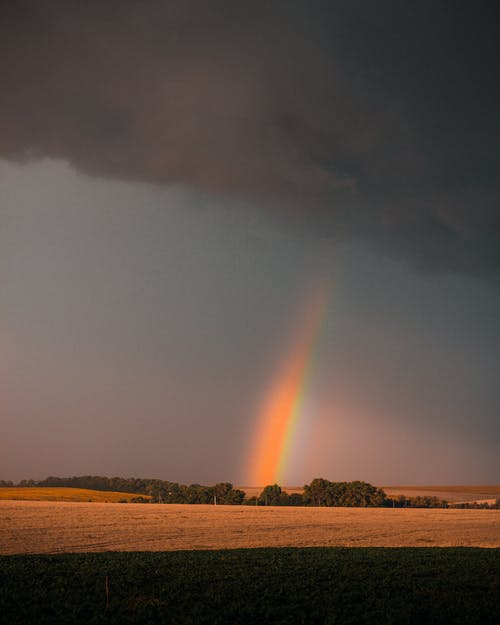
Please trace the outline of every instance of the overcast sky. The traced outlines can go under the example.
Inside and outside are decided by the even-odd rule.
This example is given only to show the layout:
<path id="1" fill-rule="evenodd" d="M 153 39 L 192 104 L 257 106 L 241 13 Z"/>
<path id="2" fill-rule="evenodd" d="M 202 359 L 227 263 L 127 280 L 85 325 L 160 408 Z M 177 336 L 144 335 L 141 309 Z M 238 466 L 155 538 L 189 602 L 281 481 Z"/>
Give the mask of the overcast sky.
<path id="1" fill-rule="evenodd" d="M 0 32 L 0 480 L 88 474 L 154 477 L 184 482 L 243 484 L 248 477 L 248 457 L 263 399 L 287 353 L 300 311 L 317 280 L 330 285 L 331 293 L 285 481 L 298 485 L 320 476 L 333 480 L 363 479 L 378 484 L 498 483 L 500 472 L 500 114 L 498 8 L 494 2 L 272 2 L 127 2 L 17 1 L 2 9 Z"/>

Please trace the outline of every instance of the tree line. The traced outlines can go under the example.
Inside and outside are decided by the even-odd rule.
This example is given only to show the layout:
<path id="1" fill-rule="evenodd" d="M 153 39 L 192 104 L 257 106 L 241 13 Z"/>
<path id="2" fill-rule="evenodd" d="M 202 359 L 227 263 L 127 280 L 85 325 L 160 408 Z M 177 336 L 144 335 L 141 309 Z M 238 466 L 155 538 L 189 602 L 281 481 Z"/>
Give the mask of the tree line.
<path id="1" fill-rule="evenodd" d="M 311 483 L 304 486 L 302 493 L 287 493 L 277 484 L 266 486 L 258 497 L 250 497 L 244 503 L 251 505 L 296 506 L 322 506 L 331 507 L 335 506 L 350 507 L 378 507 L 383 506 L 386 499 L 384 491 L 366 482 L 359 481 L 347 482 L 332 482 L 322 478 L 315 478 Z"/>
<path id="2" fill-rule="evenodd" d="M 487 502 L 465 502 L 452 504 L 451 503 L 449 507 L 453 508 L 462 509 L 500 509 L 500 499 L 497 499 L 491 503 Z"/>
<path id="3" fill-rule="evenodd" d="M 437 497 L 425 496 L 407 497 L 402 495 L 395 498 L 389 498 L 382 489 L 364 481 L 334 482 L 321 478 L 314 479 L 303 487 L 303 491 L 299 493 L 287 493 L 278 484 L 266 485 L 258 496 L 248 497 L 244 491 L 235 487 L 227 481 L 210 486 L 196 484 L 185 485 L 174 482 L 156 479 L 90 476 L 57 477 L 51 476 L 43 480 L 22 480 L 16 485 L 12 481 L 0 480 L 0 487 L 69 487 L 105 491 L 137 493 L 132 502 L 142 502 L 196 504 L 216 504 L 270 506 L 366 507 L 421 508 L 500 508 L 500 499 L 491 504 L 481 503 L 453 504 Z"/>
<path id="4" fill-rule="evenodd" d="M 226 504 L 241 504 L 246 496 L 244 491 L 234 488 L 232 484 L 226 482 L 208 486 L 197 484 L 185 485 L 174 482 L 157 479 L 92 476 L 59 477 L 51 476 L 43 480 L 38 481 L 32 480 L 23 480 L 16 486 L 23 487 L 67 487 L 106 491 L 137 493 L 139 496 L 130 501 L 135 502 L 179 503 L 198 504 L 215 503 Z"/>

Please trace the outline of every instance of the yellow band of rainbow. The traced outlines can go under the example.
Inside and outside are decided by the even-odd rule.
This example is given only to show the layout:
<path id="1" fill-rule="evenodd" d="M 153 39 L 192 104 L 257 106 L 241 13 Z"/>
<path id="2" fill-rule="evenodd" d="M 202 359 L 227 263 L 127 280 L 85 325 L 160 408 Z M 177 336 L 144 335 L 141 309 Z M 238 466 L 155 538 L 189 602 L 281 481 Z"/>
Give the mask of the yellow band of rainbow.
<path id="1" fill-rule="evenodd" d="M 289 464 L 298 424 L 313 366 L 316 348 L 326 316 L 330 289 L 326 284 L 315 285 L 307 299 L 306 305 L 301 321 L 288 350 L 284 364 L 280 369 L 275 381 L 260 413 L 255 437 L 252 443 L 247 475 L 248 485 L 262 486 L 280 482 L 285 476 L 285 472 Z"/>

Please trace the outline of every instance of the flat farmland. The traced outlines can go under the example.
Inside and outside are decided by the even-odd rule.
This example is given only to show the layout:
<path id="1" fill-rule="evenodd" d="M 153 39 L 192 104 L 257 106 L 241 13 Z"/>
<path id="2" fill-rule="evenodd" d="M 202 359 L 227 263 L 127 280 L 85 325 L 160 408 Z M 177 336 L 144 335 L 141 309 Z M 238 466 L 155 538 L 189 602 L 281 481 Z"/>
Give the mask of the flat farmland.
<path id="1" fill-rule="evenodd" d="M 151 498 L 147 495 L 134 493 L 107 491 L 66 487 L 2 487 L 0 490 L 0 500 L 20 500 L 43 501 L 98 502 L 106 503 L 109 502 L 128 502 L 132 499 L 139 497 L 146 499 Z"/>
<path id="2" fill-rule="evenodd" d="M 472 501 L 493 503 L 496 499 L 500 499 L 500 485 L 495 485 L 435 486 L 382 486 L 383 489 L 389 497 L 396 497 L 403 495 L 407 497 L 428 496 L 435 497 L 446 500 L 451 503 L 466 502 L 474 502 Z"/>
<path id="3" fill-rule="evenodd" d="M 310 508 L 231 506 L 92 503 L 32 501 L 0 501 L 0 554 L 52 554 L 69 552 L 202 550 L 265 547 L 407 547 L 440 546 L 500 547 L 500 510 L 345 508 Z"/>

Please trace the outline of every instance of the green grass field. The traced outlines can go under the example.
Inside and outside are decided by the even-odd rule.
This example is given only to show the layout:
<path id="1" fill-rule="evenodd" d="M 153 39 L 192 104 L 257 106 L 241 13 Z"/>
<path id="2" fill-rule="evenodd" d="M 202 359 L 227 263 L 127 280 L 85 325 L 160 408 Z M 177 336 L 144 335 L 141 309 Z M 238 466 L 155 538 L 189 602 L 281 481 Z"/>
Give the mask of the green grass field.
<path id="1" fill-rule="evenodd" d="M 102 623 L 121 625 L 132 623 L 158 625 L 162 623 L 183 624 L 315 624 L 474 625 L 497 625 L 500 620 L 500 550 L 464 548 L 358 548 L 312 548 L 308 549 L 267 549 L 147 553 L 143 552 L 57 555 L 53 556 L 5 556 L 0 558 L 0 622 L 11 625 L 75 623 L 88 625 Z"/>

